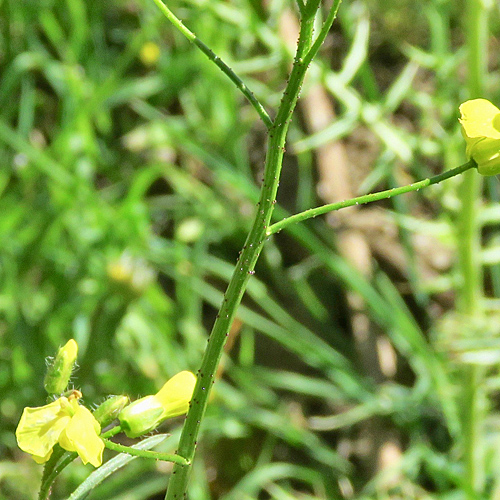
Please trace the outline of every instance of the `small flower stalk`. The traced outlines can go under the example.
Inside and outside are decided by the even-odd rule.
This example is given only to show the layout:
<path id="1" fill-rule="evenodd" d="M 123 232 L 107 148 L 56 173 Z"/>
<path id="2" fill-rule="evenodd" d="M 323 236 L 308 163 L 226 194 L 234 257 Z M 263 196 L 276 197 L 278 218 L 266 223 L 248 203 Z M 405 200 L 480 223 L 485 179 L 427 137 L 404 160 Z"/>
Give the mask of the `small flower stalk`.
<path id="1" fill-rule="evenodd" d="M 462 133 L 467 144 L 466 153 L 468 157 L 476 162 L 479 173 L 487 176 L 500 174 L 500 109 L 485 99 L 474 99 L 464 102 L 460 107 L 461 118 L 459 120 L 462 127 Z"/>
<path id="2" fill-rule="evenodd" d="M 153 430 L 162 422 L 167 419 L 188 413 L 190 403 L 196 382 L 196 378 L 194 374 L 188 371 L 182 371 L 166 382 L 162 388 L 157 394 L 144 397 L 132 403 L 128 406 L 120 413 L 119 418 L 121 426 L 127 436 L 132 438 L 140 436 Z"/>

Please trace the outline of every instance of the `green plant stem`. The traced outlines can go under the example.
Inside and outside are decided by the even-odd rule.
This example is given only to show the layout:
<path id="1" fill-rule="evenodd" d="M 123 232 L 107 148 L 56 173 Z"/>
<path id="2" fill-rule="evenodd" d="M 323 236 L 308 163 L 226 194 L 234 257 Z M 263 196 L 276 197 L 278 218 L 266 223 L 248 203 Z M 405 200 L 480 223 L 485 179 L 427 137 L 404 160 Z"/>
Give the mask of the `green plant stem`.
<path id="1" fill-rule="evenodd" d="M 468 78 L 468 89 L 470 99 L 483 97 L 485 85 L 485 78 L 487 74 L 488 54 L 488 12 L 484 0 L 467 0 L 466 23 L 468 54 L 467 58 Z"/>
<path id="2" fill-rule="evenodd" d="M 119 452 L 129 454 L 129 455 L 152 459 L 172 462 L 179 465 L 183 466 L 190 465 L 190 462 L 181 456 L 176 454 L 170 454 L 152 451 L 148 450 L 144 450 L 133 448 L 115 443 L 106 439 L 103 439 L 106 448 Z"/>
<path id="3" fill-rule="evenodd" d="M 336 17 L 341 1 L 336 2 L 336 6 L 330 10 L 326 19 L 319 33 L 310 49 L 304 58 L 304 64 L 309 65 L 314 58 L 318 52 L 325 39 L 328 34 L 333 23 Z"/>
<path id="4" fill-rule="evenodd" d="M 372 193 L 340 202 L 325 205 L 302 212 L 284 219 L 271 225 L 267 231 L 267 235 L 269 236 L 278 232 L 290 225 L 299 222 L 315 217 L 319 215 L 356 205 L 359 205 L 390 198 L 402 194 L 416 191 L 430 185 L 435 184 L 467 171 L 476 166 L 475 162 L 471 160 L 465 164 L 432 177 L 424 179 L 412 184 L 375 193 Z M 472 175 L 478 175 L 474 173 Z"/>
<path id="5" fill-rule="evenodd" d="M 64 452 L 60 461 L 58 461 L 56 466 L 51 470 L 50 474 L 46 477 L 42 481 L 41 487 L 39 493 L 39 500 L 46 500 L 50 495 L 50 491 L 52 484 L 56 478 L 62 471 L 66 467 L 78 457 L 78 454 L 75 452 Z"/>
<path id="6" fill-rule="evenodd" d="M 47 498 L 53 479 L 51 479 L 53 472 L 56 467 L 58 462 L 64 454 L 65 452 L 61 447 L 57 446 L 53 451 L 52 455 L 47 463 L 46 461 L 44 468 L 41 482 L 41 486 L 39 491 L 38 498 L 40 500 L 44 500 Z"/>
<path id="7" fill-rule="evenodd" d="M 102 433 L 100 437 L 104 439 L 106 439 L 114 436 L 123 431 L 120 425 L 118 425 L 110 429 L 104 433 Z"/>
<path id="8" fill-rule="evenodd" d="M 481 263 L 479 259 L 481 246 L 480 235 L 480 227 L 477 220 L 477 209 L 481 194 L 482 181 L 480 176 L 475 176 L 470 171 L 463 176 L 460 192 L 462 207 L 458 223 L 458 233 L 459 263 L 462 279 L 462 284 L 458 299 L 458 309 L 467 316 L 482 315 L 483 280 Z M 471 500 L 484 493 L 485 473 L 484 433 L 485 405 L 486 395 L 483 388 L 483 368 L 475 366 L 471 366 L 464 369 L 464 385 L 462 402 L 464 410 L 463 417 L 463 443 L 466 481 L 470 487 L 466 497 Z M 468 0 L 466 6 L 466 26 L 468 53 L 468 89 L 470 98 L 483 97 L 488 55 L 487 44 L 488 24 L 486 7 L 483 0 Z"/>
<path id="9" fill-rule="evenodd" d="M 480 237 L 476 209 L 476 204 L 480 195 L 481 179 L 473 178 L 468 171 L 463 178 L 459 193 L 462 205 L 458 226 L 459 261 L 463 285 L 458 298 L 458 310 L 469 316 L 476 316 L 481 314 L 480 300 L 482 295 L 481 285 L 481 265 L 478 259 L 480 252 Z M 464 377 L 462 405 L 463 405 L 463 439 L 465 467 L 467 483 L 470 487 L 467 495 L 469 500 L 476 499 L 476 494 L 483 492 L 484 482 L 484 407 L 484 393 L 482 381 L 482 368 L 477 366 L 466 366 L 463 373 Z"/>
<path id="10" fill-rule="evenodd" d="M 476 366 L 466 366 L 464 370 L 466 382 L 463 389 L 464 401 L 464 422 L 463 426 L 464 444 L 465 467 L 467 482 L 469 486 L 467 493 L 470 500 L 477 500 L 478 496 L 483 492 L 485 477 L 484 468 L 485 464 L 484 441 L 485 395 L 482 387 L 484 380 L 484 367 Z"/>
<path id="11" fill-rule="evenodd" d="M 300 14 L 303 15 L 305 7 L 305 4 L 303 0 L 296 0 L 296 1 Z"/>
<path id="12" fill-rule="evenodd" d="M 198 375 L 189 413 L 185 422 L 178 449 L 179 454 L 192 463 L 201 422 L 206 408 L 209 395 L 227 336 L 235 314 L 266 238 L 276 198 L 284 151 L 285 140 L 290 120 L 298 98 L 307 67 L 304 61 L 304 56 L 311 49 L 315 12 L 308 11 L 307 17 L 304 8 L 297 50 L 288 83 L 282 97 L 276 118 L 269 130 L 269 135 L 263 183 L 254 221 L 243 248 L 223 299 L 222 304 L 213 327 Z M 190 467 L 175 466 L 170 479 L 165 500 L 179 500 L 185 498 Z M 335 0 L 332 10 L 337 11 L 340 0 Z"/>
<path id="13" fill-rule="evenodd" d="M 257 112 L 268 130 L 272 127 L 272 120 L 263 106 L 247 86 L 222 59 L 218 56 L 192 32 L 185 26 L 161 0 L 153 0 L 165 16 L 187 39 L 193 43 L 213 62 L 221 69 L 244 95 Z"/>

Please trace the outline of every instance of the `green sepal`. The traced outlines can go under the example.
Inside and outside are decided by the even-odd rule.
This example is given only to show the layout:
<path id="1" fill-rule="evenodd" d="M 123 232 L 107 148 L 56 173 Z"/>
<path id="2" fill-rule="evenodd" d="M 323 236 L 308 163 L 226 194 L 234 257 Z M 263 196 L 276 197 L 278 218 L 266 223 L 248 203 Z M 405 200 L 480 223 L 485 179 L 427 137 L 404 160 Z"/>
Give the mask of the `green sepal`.
<path id="1" fill-rule="evenodd" d="M 119 415 L 120 424 L 126 435 L 131 438 L 138 437 L 151 431 L 156 428 L 163 419 L 164 410 L 160 402 L 153 396 L 147 396 L 132 403 L 123 409 Z"/>
<path id="2" fill-rule="evenodd" d="M 97 408 L 93 413 L 94 416 L 101 426 L 103 428 L 110 424 L 114 420 L 117 418 L 120 413 L 129 403 L 129 397 L 121 395 L 117 395 L 115 396 L 111 396 L 102 403 Z"/>

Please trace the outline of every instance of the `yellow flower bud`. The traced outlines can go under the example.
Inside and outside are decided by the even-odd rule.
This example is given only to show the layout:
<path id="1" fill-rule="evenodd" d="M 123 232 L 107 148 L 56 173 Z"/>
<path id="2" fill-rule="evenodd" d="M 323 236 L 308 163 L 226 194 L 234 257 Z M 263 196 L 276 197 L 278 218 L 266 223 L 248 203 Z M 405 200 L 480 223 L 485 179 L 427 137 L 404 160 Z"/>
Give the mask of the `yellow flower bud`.
<path id="1" fill-rule="evenodd" d="M 107 399 L 101 404 L 97 408 L 93 413 L 94 417 L 99 423 L 103 427 L 105 427 L 118 417 L 119 413 L 129 404 L 129 398 L 126 396 L 118 395 L 116 396 L 112 396 Z"/>
<path id="2" fill-rule="evenodd" d="M 73 339 L 70 339 L 64 346 L 59 349 L 52 363 L 48 367 L 44 382 L 44 387 L 49 394 L 60 394 L 65 390 L 68 385 L 74 365 L 76 361 L 78 350 L 77 342 Z"/>
<path id="3" fill-rule="evenodd" d="M 465 139 L 467 145 L 466 152 L 467 156 L 475 161 L 477 165 L 478 172 L 483 175 L 496 175 L 500 173 L 500 110 L 486 99 L 475 99 L 464 102 L 460 107 L 461 116 L 460 121 L 462 128 L 462 133 Z"/>
<path id="4" fill-rule="evenodd" d="M 182 371 L 166 382 L 162 388 L 157 394 L 144 397 L 132 403 L 128 406 L 120 413 L 119 418 L 121 426 L 128 437 L 137 437 L 147 433 L 154 429 L 164 420 L 187 413 L 196 381 L 195 375 L 188 371 Z"/>
<path id="5" fill-rule="evenodd" d="M 119 416 L 120 423 L 123 430 L 127 436 L 132 438 L 140 436 L 149 432 L 157 427 L 162 420 L 162 416 L 164 412 L 160 402 L 154 396 L 150 395 L 133 402 L 122 410 Z"/>
<path id="6" fill-rule="evenodd" d="M 187 413 L 189 409 L 189 403 L 190 403 L 196 382 L 196 378 L 194 374 L 188 371 L 182 371 L 167 381 L 157 394 L 154 396 L 160 401 L 165 412 L 164 418 L 172 418 Z"/>

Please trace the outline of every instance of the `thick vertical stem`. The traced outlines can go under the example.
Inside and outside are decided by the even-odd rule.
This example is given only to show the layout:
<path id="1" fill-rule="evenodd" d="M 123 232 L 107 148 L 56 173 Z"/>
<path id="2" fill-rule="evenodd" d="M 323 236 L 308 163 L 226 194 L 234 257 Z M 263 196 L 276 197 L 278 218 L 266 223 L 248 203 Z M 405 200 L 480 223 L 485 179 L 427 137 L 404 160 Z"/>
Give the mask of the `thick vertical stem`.
<path id="1" fill-rule="evenodd" d="M 225 294 L 221 308 L 214 324 L 202 362 L 189 413 L 185 422 L 179 445 L 178 453 L 191 463 L 193 459 L 201 421 L 205 412 L 210 391 L 228 333 L 237 309 L 266 238 L 276 197 L 283 158 L 285 141 L 289 123 L 300 92 L 301 87 L 307 68 L 303 58 L 311 46 L 316 9 L 303 16 L 297 51 L 288 83 L 284 92 L 276 118 L 270 128 L 263 185 L 254 221 Z M 175 465 L 170 479 L 165 500 L 178 500 L 185 497 L 190 466 Z M 339 0 L 334 3 L 338 6 Z"/>
<path id="2" fill-rule="evenodd" d="M 460 193 L 462 208 L 459 221 L 459 249 L 462 284 L 459 300 L 459 311 L 467 316 L 476 316 L 481 314 L 482 302 L 482 268 L 479 260 L 480 250 L 480 229 L 477 218 L 477 209 L 480 198 L 482 182 L 480 177 L 474 171 L 464 172 Z M 465 381 L 463 396 L 464 411 L 463 422 L 465 468 L 467 480 L 470 487 L 468 496 L 471 500 L 484 491 L 484 429 L 485 395 L 482 382 L 483 374 L 481 367 L 471 366 L 464 371 Z M 487 13 L 482 0 L 468 0 L 467 5 L 468 82 L 469 98 L 482 97 L 484 89 L 484 78 L 487 72 Z"/>

